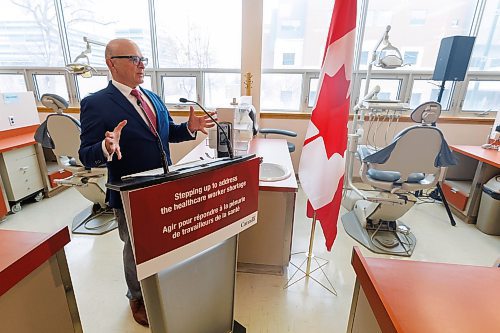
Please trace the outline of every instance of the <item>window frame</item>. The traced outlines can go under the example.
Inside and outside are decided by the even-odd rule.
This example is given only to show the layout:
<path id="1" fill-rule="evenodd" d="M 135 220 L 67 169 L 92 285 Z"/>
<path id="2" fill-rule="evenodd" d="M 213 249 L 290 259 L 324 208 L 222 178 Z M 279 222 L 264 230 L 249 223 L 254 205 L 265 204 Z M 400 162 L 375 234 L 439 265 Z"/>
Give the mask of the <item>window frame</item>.
<path id="1" fill-rule="evenodd" d="M 457 98 L 457 104 L 460 110 L 459 114 L 463 116 L 484 116 L 484 110 L 463 110 L 463 107 L 465 100 L 467 92 L 467 88 L 471 80 L 472 81 L 495 81 L 500 82 L 500 72 L 496 72 L 490 71 L 486 72 L 478 71 L 474 71 L 466 74 L 464 81 L 460 82 L 460 85 L 457 84 L 459 90 Z M 500 112 L 500 104 L 497 109 L 489 111 L 487 117 L 496 117 L 496 112 Z"/>
<path id="2" fill-rule="evenodd" d="M 27 91 L 30 91 L 30 87 L 29 80 L 27 77 L 26 70 L 21 68 L 14 69 L 14 68 L 8 69 L 10 68 L 0 67 L 0 75 L 22 75 L 24 80 L 25 88 L 26 86 Z"/>
<path id="3" fill-rule="evenodd" d="M 152 47 L 152 64 L 145 70 L 146 75 L 150 75 L 152 90 L 163 98 L 162 76 L 190 76 L 196 78 L 197 102 L 203 105 L 205 98 L 204 76 L 208 73 L 239 73 L 243 76 L 244 69 L 190 68 L 159 68 L 157 54 L 158 43 L 156 33 L 154 1 L 148 1 Z M 48 75 L 53 74 L 64 75 L 69 98 L 70 105 L 74 107 L 79 105 L 80 99 L 75 76 L 67 72 L 61 67 L 0 67 L 0 74 L 24 74 L 26 89 L 34 92 L 37 99 L 37 104 L 41 105 L 39 101 L 39 92 L 34 81 L 34 74 Z M 475 115 L 474 110 L 463 111 L 462 107 L 464 103 L 468 85 L 471 80 L 486 81 L 500 81 L 500 71 L 491 71 L 468 71 L 463 82 L 454 82 L 452 88 L 448 110 L 446 115 L 460 117 L 470 117 Z M 312 112 L 313 107 L 308 107 L 308 102 L 312 78 L 319 78 L 321 69 L 280 68 L 282 69 L 261 69 L 259 73 L 253 73 L 257 82 L 256 87 L 260 88 L 260 74 L 301 74 L 302 81 L 300 101 L 298 110 L 258 110 L 264 112 L 285 113 L 289 114 L 306 113 Z M 417 70 L 405 67 L 397 70 L 387 70 L 373 69 L 372 74 L 372 79 L 400 79 L 399 99 L 405 102 L 409 102 L 414 81 L 418 79 L 431 80 L 433 71 Z M 361 0 L 358 7 L 361 18 L 358 18 L 358 30 L 356 48 L 354 53 L 353 70 L 351 81 L 351 107 L 359 100 L 361 80 L 366 77 L 366 69 L 359 69 L 359 58 L 362 51 L 361 44 L 367 20 L 366 14 L 369 0 Z M 471 23 L 469 36 L 477 36 L 486 6 L 486 0 L 477 0 L 477 9 Z M 62 21 L 58 23 L 60 39 L 66 63 L 70 62 L 68 48 L 67 32 L 62 29 L 64 25 Z M 254 10 L 255 6 L 263 6 L 264 0 L 242 0 L 242 10 Z M 249 31 L 243 30 L 242 44 L 263 32 L 256 29 Z M 61 20 L 64 16 L 60 0 L 56 0 L 56 7 L 57 19 Z M 174 109 L 187 110 L 188 106 L 175 103 L 166 104 Z M 100 76 L 106 74 L 110 80 L 110 74 L 105 66 L 96 68 Z M 261 58 L 261 49 L 255 48 L 250 48 L 256 58 Z M 257 17 L 260 21 L 262 26 L 263 17 Z M 258 99 L 260 92 L 254 92 Z M 491 112 L 488 118 L 496 116 Z M 243 77 L 241 83 L 243 92 Z M 244 19 L 241 24 L 246 24 Z"/>

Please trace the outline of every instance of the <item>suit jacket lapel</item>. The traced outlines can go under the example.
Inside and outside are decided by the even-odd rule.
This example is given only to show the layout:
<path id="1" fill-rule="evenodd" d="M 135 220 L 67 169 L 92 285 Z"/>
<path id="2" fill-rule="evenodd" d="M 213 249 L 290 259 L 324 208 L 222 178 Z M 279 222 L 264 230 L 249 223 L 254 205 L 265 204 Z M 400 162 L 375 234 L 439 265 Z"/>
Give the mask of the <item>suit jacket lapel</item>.
<path id="1" fill-rule="evenodd" d="M 151 132 L 149 127 L 141 116 L 140 116 L 135 108 L 123 94 L 110 82 L 109 83 L 107 88 L 107 92 L 110 96 L 113 101 L 128 114 L 144 127 L 149 132 Z"/>

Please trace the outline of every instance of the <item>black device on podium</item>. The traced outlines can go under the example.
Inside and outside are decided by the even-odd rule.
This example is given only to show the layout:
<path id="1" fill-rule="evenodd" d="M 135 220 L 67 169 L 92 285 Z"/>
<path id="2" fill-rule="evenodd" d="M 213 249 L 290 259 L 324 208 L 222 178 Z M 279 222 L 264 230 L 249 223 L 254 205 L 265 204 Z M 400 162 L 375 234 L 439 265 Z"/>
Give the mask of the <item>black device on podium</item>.
<path id="1" fill-rule="evenodd" d="M 182 103 L 191 103 L 195 104 L 214 122 L 217 127 L 217 157 L 224 157 L 229 156 L 227 157 L 234 158 L 233 148 L 231 143 L 232 137 L 231 138 L 232 128 L 232 124 L 228 122 L 224 122 L 220 123 L 212 117 L 213 116 L 202 107 L 198 102 L 184 98 L 180 98 L 179 101 Z"/>
<path id="2" fill-rule="evenodd" d="M 230 157 L 230 151 L 232 136 L 233 131 L 232 130 L 232 124 L 229 122 L 220 122 L 220 128 L 217 128 L 217 150 L 216 148 L 217 157 Z"/>

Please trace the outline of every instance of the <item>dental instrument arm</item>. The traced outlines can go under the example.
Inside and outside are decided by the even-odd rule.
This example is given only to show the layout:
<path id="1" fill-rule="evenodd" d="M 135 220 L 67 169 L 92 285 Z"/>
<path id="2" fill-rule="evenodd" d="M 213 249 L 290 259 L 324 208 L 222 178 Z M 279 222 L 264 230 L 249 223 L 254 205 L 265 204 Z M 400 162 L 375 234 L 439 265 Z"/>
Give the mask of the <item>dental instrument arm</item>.
<path id="1" fill-rule="evenodd" d="M 364 92 L 365 97 L 368 93 L 370 77 L 371 77 L 371 73 L 374 61 L 376 60 L 377 54 L 377 50 L 382 43 L 382 42 L 386 42 L 387 44 L 389 35 L 388 34 L 391 29 L 391 25 L 387 25 L 386 29 L 382 35 L 380 39 L 373 50 L 372 49 L 371 58 L 368 64 L 367 74 L 365 83 Z"/>
<path id="2" fill-rule="evenodd" d="M 358 130 L 358 124 L 364 124 L 364 108 L 361 107 L 364 101 L 371 99 L 375 96 L 380 92 L 380 87 L 377 85 L 356 104 L 353 109 L 354 113 L 351 133 L 348 136 L 348 149 L 346 159 L 346 167 L 347 175 L 344 179 L 344 197 L 347 189 L 352 189 L 353 191 L 364 199 L 367 197 L 353 185 L 352 180 L 352 176 L 354 161 L 354 155 L 356 152 L 359 139 L 362 135 Z"/>

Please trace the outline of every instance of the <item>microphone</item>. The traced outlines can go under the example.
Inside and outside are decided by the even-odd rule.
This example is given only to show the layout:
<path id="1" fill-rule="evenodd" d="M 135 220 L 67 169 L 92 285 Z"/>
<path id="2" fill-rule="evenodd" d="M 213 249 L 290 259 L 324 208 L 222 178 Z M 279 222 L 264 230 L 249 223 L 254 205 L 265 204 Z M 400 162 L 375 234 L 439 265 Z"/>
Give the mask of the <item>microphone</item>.
<path id="1" fill-rule="evenodd" d="M 154 125 L 153 125 L 151 120 L 145 111 L 142 105 L 142 103 L 138 98 L 137 100 L 137 104 L 143 113 L 146 117 L 148 124 L 153 130 L 155 134 L 158 147 L 160 150 L 160 154 L 162 167 L 164 172 L 165 175 L 169 172 L 168 167 L 168 165 L 165 151 L 160 137 Z"/>
<path id="2" fill-rule="evenodd" d="M 193 103 L 200 107 L 203 112 L 214 122 L 221 131 L 223 134 L 226 140 L 226 147 L 227 145 L 228 152 L 230 159 L 234 158 L 232 146 L 231 145 L 228 136 L 226 132 L 214 118 L 198 103 L 195 101 L 189 100 L 185 98 L 181 98 L 180 97 L 179 102 L 183 103 L 187 103 L 188 102 Z"/>

